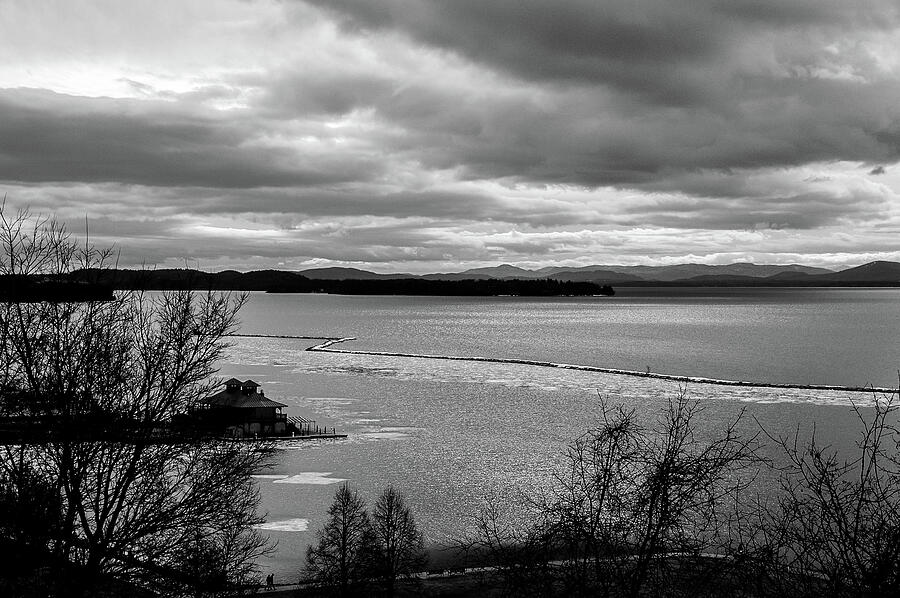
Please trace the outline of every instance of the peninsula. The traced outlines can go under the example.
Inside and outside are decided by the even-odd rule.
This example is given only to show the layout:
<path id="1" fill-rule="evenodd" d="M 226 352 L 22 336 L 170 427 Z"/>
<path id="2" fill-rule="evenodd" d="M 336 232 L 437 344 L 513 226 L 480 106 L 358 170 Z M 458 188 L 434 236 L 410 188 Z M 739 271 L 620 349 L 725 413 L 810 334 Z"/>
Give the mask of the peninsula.
<path id="1" fill-rule="evenodd" d="M 186 289 L 211 290 L 261 291 L 273 293 L 315 293 L 357 295 L 505 296 L 611 296 L 616 293 L 611 286 L 591 281 L 565 281 L 548 278 L 517 279 L 469 278 L 453 280 L 433 279 L 403 275 L 372 278 L 311 278 L 295 272 L 274 270 L 253 271 L 244 273 L 231 270 L 213 273 L 190 269 L 166 269 L 146 270 L 112 269 L 100 270 L 94 269 L 76 271 L 64 277 L 58 277 L 53 283 L 59 286 L 74 287 L 87 279 L 106 288 L 126 290 L 181 290 Z"/>
<path id="2" fill-rule="evenodd" d="M 900 287 L 900 262 L 877 261 L 838 271 L 795 264 L 785 265 L 764 265 L 741 263 L 719 265 L 697 264 L 681 264 L 666 266 L 628 266 L 606 265 L 548 267 L 532 270 L 507 264 L 446 273 L 417 274 L 401 273 L 378 273 L 354 268 L 334 267 L 296 271 L 274 270 L 204 272 L 196 269 L 116 269 L 75 271 L 64 277 L 46 277 L 25 282 L 0 276 L 0 300 L 44 300 L 49 291 L 57 301 L 70 290 L 77 301 L 88 291 L 108 294 L 110 289 L 135 290 L 173 290 L 182 289 L 260 291 L 275 293 L 313 293 L 361 295 L 506 296 L 613 296 L 615 287 Z"/>

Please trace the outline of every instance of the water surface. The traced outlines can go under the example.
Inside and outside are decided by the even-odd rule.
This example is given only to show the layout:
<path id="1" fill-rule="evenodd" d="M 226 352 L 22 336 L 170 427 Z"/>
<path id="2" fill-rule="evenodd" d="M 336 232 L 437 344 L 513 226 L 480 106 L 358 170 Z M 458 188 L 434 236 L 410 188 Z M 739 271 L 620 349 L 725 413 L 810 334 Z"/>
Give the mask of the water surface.
<path id="1" fill-rule="evenodd" d="M 350 434 L 348 441 L 305 444 L 283 450 L 273 470 L 258 480 L 269 522 L 265 533 L 279 542 L 276 554 L 262 563 L 282 581 L 297 575 L 306 544 L 313 541 L 337 484 L 345 479 L 372 500 L 389 483 L 406 493 L 430 542 L 441 544 L 466 531 L 484 496 L 512 488 L 537 489 L 550 482 L 565 444 L 594 424 L 600 397 L 630 404 L 652 419 L 668 398 L 684 389 L 703 404 L 702 426 L 710 433 L 746 408 L 745 427 L 752 433 L 758 420 L 775 434 L 813 423 L 838 446 L 849 446 L 854 425 L 853 402 L 865 404 L 873 397 L 859 394 L 692 385 L 685 389 L 664 381 L 520 365 L 306 352 L 315 341 L 237 337 L 221 374 L 259 381 L 268 395 L 289 405 L 288 410 Z M 394 297 L 254 294 L 242 313 L 244 333 L 358 338 L 342 347 L 380 351 L 521 358 L 721 378 L 846 385 L 896 383 L 895 334 L 900 322 L 900 291 L 892 289 L 753 289 L 745 292 L 725 289 L 667 297 L 563 298 L 553 299 Z"/>

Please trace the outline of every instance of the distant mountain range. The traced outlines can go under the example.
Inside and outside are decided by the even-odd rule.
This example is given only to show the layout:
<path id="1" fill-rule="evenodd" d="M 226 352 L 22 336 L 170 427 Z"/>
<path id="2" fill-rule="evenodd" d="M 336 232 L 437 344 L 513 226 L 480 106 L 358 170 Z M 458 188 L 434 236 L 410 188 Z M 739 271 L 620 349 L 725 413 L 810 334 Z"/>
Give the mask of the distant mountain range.
<path id="1" fill-rule="evenodd" d="M 613 294 L 614 288 L 635 286 L 726 287 L 765 286 L 775 287 L 882 286 L 900 286 L 900 262 L 877 261 L 838 272 L 795 264 L 785 266 L 742 263 L 723 265 L 686 264 L 668 266 L 634 266 L 600 265 L 580 267 L 552 267 L 530 270 L 506 264 L 457 272 L 416 275 L 407 273 L 384 274 L 353 268 L 330 267 L 300 271 L 266 270 L 243 272 L 231 270 L 213 273 L 186 269 L 129 270 L 85 270 L 74 273 L 63 281 L 120 289 L 176 289 L 180 288 L 309 293 L 436 295 L 584 295 Z M 0 279 L 0 290 L 7 288 L 21 295 L 23 286 Z"/>
<path id="2" fill-rule="evenodd" d="M 420 278 L 410 274 L 380 274 L 355 268 L 333 267 L 310 269 L 296 272 L 312 280 L 374 280 L 401 279 Z M 477 277 L 466 277 L 472 279 Z M 486 277 L 489 278 L 499 278 L 497 277 Z"/>
<path id="3" fill-rule="evenodd" d="M 825 286 L 900 285 L 900 262 L 877 261 L 837 272 L 827 269 L 794 264 L 788 265 L 761 265 L 750 263 L 737 263 L 724 265 L 682 264 L 667 266 L 642 266 L 596 265 L 580 267 L 548 267 L 530 270 L 507 264 L 491 267 L 475 268 L 457 272 L 416 275 L 406 273 L 394 274 L 380 274 L 353 268 L 325 268 L 306 270 L 297 273 L 312 279 L 335 280 L 365 280 L 421 278 L 428 280 L 476 280 L 549 279 L 564 282 L 590 282 L 607 285 L 630 286 Z"/>

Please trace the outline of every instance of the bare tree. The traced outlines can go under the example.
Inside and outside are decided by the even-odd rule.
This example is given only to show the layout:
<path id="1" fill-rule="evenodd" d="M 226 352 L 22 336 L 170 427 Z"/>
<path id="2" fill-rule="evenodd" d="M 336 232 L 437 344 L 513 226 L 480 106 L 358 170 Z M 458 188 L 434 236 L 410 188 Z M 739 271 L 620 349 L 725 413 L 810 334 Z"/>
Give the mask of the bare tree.
<path id="1" fill-rule="evenodd" d="M 61 521 L 62 509 L 57 493 L 51 484 L 37 476 L 27 463 L 21 463 L 0 473 L 0 553 L 3 557 L 0 561 L 0 596 L 46 596 L 53 593 L 55 579 L 42 579 L 41 573 L 48 569 L 60 570 L 57 556 L 49 548 L 53 539 L 58 535 Z"/>
<path id="2" fill-rule="evenodd" d="M 395 581 L 397 577 L 421 571 L 427 563 L 427 557 L 424 551 L 424 539 L 416 524 L 415 520 L 401 493 L 392 486 L 388 486 L 376 501 L 371 517 L 376 556 L 375 571 L 385 581 L 388 594 L 393 595 Z"/>
<path id="3" fill-rule="evenodd" d="M 258 497 L 248 475 L 265 463 L 270 452 L 264 447 L 170 436 L 172 418 L 191 409 L 213 390 L 216 364 L 227 345 L 223 338 L 234 330 L 243 297 L 187 291 L 157 294 L 121 292 L 111 301 L 2 302 L 0 311 L 0 416 L 38 423 L 45 434 L 41 443 L 9 445 L 0 448 L 0 470 L 9 474 L 25 463 L 52 486 L 61 506 L 61 524 L 47 548 L 72 567 L 67 593 L 74 596 L 91 595 L 110 582 L 175 595 L 189 592 L 193 584 L 190 571 L 184 571 L 184 550 L 199 538 L 229 555 L 226 577 L 231 584 L 241 584 L 253 570 L 248 566 L 266 547 L 254 530 Z M 9 215 L 0 208 L 0 274 L 12 279 L 83 276 L 109 265 L 110 253 L 75 243 L 58 223 L 23 213 Z"/>
<path id="4" fill-rule="evenodd" d="M 560 543 L 566 558 L 563 570 L 568 585 L 573 591 L 591 587 L 608 591 L 610 584 L 621 582 L 610 571 L 622 572 L 615 567 L 621 563 L 616 557 L 626 550 L 631 540 L 632 524 L 631 515 L 638 501 L 639 482 L 642 474 L 641 453 L 646 442 L 646 438 L 633 410 L 620 405 L 610 405 L 600 396 L 599 425 L 573 441 L 567 448 L 561 471 L 555 475 L 555 484 L 550 490 L 550 498 L 543 498 L 542 510 L 550 515 L 556 540 Z"/>
<path id="5" fill-rule="evenodd" d="M 375 542 L 371 523 L 364 500 L 345 483 L 338 488 L 328 512 L 328 520 L 317 535 L 318 543 L 307 548 L 305 578 L 324 587 L 338 591 L 341 596 L 348 596 L 352 587 L 364 581 L 372 575 Z"/>
<path id="6" fill-rule="evenodd" d="M 761 502 L 746 538 L 749 567 L 756 579 L 759 595 L 774 595 L 850 597 L 884 597 L 900 595 L 900 431 L 897 426 L 898 395 L 878 396 L 872 408 L 853 407 L 861 427 L 855 451 L 849 456 L 820 441 L 815 430 L 803 441 L 799 427 L 792 437 L 772 437 L 788 461 L 780 473 L 781 492 L 771 500 Z"/>
<path id="7" fill-rule="evenodd" d="M 740 415 L 715 434 L 700 435 L 697 419 L 703 408 L 683 391 L 671 400 L 655 422 L 641 423 L 634 410 L 606 403 L 601 397 L 599 424 L 569 445 L 561 469 L 548 492 L 531 500 L 545 522 L 512 532 L 507 529 L 498 531 L 493 517 L 483 518 L 480 533 L 487 543 L 490 535 L 495 535 L 494 545 L 501 546 L 512 540 L 527 546 L 538 540 L 544 544 L 544 554 L 559 554 L 559 569 L 566 594 L 640 596 L 649 591 L 659 594 L 699 594 L 700 573 L 708 574 L 719 561 L 713 557 L 727 550 L 729 540 L 720 536 L 729 500 L 747 487 L 757 460 L 754 436 L 746 437 L 739 434 Z"/>
<path id="8" fill-rule="evenodd" d="M 698 583 L 710 581 L 704 576 L 719 574 L 719 561 L 707 557 L 721 556 L 730 550 L 730 538 L 720 535 L 731 512 L 729 507 L 749 485 L 760 462 L 757 451 L 756 434 L 744 437 L 739 430 L 744 411 L 707 439 L 700 436 L 697 419 L 704 409 L 698 401 L 690 400 L 683 389 L 668 405 L 639 456 L 643 471 L 638 484 L 637 500 L 632 509 L 631 520 L 634 524 L 631 539 L 634 555 L 634 566 L 630 568 L 627 580 L 628 594 L 637 597 L 648 582 L 675 594 L 698 595 Z M 674 575 L 692 578 L 689 586 L 671 583 Z"/>
<path id="9" fill-rule="evenodd" d="M 487 496 L 485 502 L 473 518 L 472 530 L 465 536 L 456 540 L 456 548 L 467 562 L 474 563 L 476 567 L 487 567 L 485 584 L 491 583 L 491 578 L 499 579 L 505 594 L 513 596 L 551 596 L 556 585 L 556 571 L 551 561 L 558 548 L 558 538 L 552 522 L 548 519 L 549 513 L 536 507 L 536 502 L 512 490 Z M 524 515 L 521 509 L 523 505 L 531 507 Z"/>

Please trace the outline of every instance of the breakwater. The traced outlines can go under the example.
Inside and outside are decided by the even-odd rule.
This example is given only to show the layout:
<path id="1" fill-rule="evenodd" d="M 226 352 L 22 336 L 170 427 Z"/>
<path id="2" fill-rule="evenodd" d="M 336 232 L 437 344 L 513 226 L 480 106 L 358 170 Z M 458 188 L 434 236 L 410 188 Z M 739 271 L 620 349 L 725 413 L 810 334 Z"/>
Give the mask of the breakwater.
<path id="1" fill-rule="evenodd" d="M 307 348 L 307 351 L 326 352 L 355 355 L 365 355 L 410 358 L 440 360 L 515 364 L 562 369 L 663 380 L 691 384 L 701 384 L 742 387 L 834 391 L 860 393 L 892 394 L 898 392 L 897 388 L 866 386 L 851 386 L 781 383 L 718 379 L 714 378 L 676 375 L 633 370 L 512 358 L 444 355 L 338 349 L 331 348 L 333 345 L 352 340 L 356 340 L 355 337 L 329 339 L 323 343 Z"/>
<path id="2" fill-rule="evenodd" d="M 355 340 L 355 337 L 335 337 L 313 336 L 284 335 L 262 334 L 246 334 L 234 333 L 234 334 L 225 335 L 231 337 L 254 338 L 266 338 L 287 339 L 310 340 L 325 340 L 326 343 L 341 342 L 349 340 Z"/>
<path id="3" fill-rule="evenodd" d="M 868 386 L 854 386 L 784 383 L 757 381 L 733 380 L 693 376 L 688 376 L 633 370 L 515 358 L 447 355 L 344 349 L 332 346 L 357 339 L 352 337 L 297 336 L 285 335 L 251 335 L 237 334 L 231 336 L 309 340 L 320 340 L 325 341 L 309 347 L 305 351 L 355 355 L 363 355 L 420 359 L 527 365 L 530 366 L 589 372 L 669 381 L 687 384 L 698 384 L 736 387 L 848 392 L 856 393 L 893 394 L 900 392 L 899 388 Z"/>

